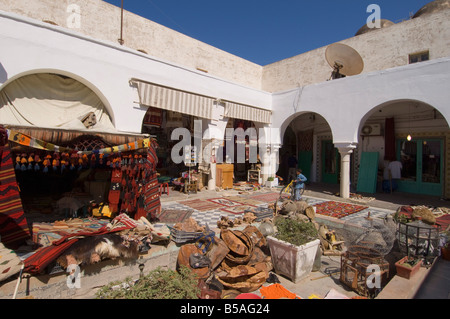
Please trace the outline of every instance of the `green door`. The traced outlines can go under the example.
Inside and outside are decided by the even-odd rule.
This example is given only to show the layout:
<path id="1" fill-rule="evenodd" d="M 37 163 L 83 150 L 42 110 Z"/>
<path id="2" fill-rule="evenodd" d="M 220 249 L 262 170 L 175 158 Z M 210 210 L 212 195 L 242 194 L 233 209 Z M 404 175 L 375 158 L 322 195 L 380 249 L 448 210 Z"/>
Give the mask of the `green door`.
<path id="1" fill-rule="evenodd" d="M 329 183 L 337 184 L 339 182 L 340 162 L 340 156 L 338 150 L 334 146 L 333 142 L 330 140 L 323 140 L 322 143 L 322 149 L 321 153 L 322 163 L 322 182 Z"/>
<path id="2" fill-rule="evenodd" d="M 401 139 L 397 141 L 397 158 L 402 162 L 402 177 L 399 183 L 399 191 L 428 195 L 441 196 L 443 187 L 443 141 L 440 139 L 420 139 L 409 141 Z"/>
<path id="3" fill-rule="evenodd" d="M 379 152 L 362 152 L 361 157 L 359 169 L 357 188 L 358 192 L 372 193 L 376 193 L 377 179 L 378 168 Z"/>
<path id="4" fill-rule="evenodd" d="M 302 174 L 310 181 L 311 176 L 311 172 L 312 154 L 313 156 L 312 151 L 300 151 L 298 155 L 298 167 L 302 169 Z"/>

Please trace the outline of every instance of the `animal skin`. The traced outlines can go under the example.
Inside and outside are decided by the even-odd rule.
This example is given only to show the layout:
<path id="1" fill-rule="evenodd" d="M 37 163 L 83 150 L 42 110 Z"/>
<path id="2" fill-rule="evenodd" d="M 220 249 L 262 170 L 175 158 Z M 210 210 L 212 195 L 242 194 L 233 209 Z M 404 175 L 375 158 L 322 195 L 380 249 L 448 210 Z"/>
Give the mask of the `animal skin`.
<path id="1" fill-rule="evenodd" d="M 126 258 L 137 258 L 138 254 L 138 243 L 131 241 L 125 241 L 120 235 L 114 234 L 106 234 L 106 235 L 87 237 L 78 241 L 67 251 L 63 255 L 59 257 L 57 261 L 62 267 L 67 268 L 69 264 L 86 265 L 93 264 L 105 259 Z"/>

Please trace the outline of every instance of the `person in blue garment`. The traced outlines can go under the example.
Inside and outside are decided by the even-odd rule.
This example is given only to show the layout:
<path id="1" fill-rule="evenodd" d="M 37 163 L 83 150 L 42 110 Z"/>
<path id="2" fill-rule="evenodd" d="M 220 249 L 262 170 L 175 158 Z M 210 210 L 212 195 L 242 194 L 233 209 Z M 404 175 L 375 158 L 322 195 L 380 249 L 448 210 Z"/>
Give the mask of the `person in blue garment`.
<path id="1" fill-rule="evenodd" d="M 294 200 L 296 201 L 300 201 L 302 197 L 301 196 L 301 191 L 304 187 L 305 186 L 304 183 L 305 181 L 306 183 L 307 179 L 302 173 L 302 171 L 301 169 L 297 169 L 296 172 L 297 174 L 295 182 L 295 196 Z"/>

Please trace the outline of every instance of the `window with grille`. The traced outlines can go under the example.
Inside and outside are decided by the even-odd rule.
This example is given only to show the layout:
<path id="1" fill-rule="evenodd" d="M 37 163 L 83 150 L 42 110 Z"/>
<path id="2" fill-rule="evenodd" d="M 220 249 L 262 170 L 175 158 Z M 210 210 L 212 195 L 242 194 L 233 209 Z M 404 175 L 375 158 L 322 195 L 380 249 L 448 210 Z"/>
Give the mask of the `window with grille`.
<path id="1" fill-rule="evenodd" d="M 409 64 L 417 63 L 419 62 L 428 61 L 429 59 L 429 51 L 422 51 L 424 52 L 420 52 L 412 54 L 409 55 Z"/>

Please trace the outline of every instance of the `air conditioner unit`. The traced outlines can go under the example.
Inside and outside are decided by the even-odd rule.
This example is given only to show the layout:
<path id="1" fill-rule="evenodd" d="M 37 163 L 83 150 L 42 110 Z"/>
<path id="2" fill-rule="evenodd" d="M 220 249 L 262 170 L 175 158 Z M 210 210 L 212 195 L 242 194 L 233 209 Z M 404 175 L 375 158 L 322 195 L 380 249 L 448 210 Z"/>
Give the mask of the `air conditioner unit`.
<path id="1" fill-rule="evenodd" d="M 361 135 L 366 136 L 372 136 L 381 135 L 381 125 L 379 124 L 367 124 L 369 125 L 364 125 L 361 131 Z"/>

